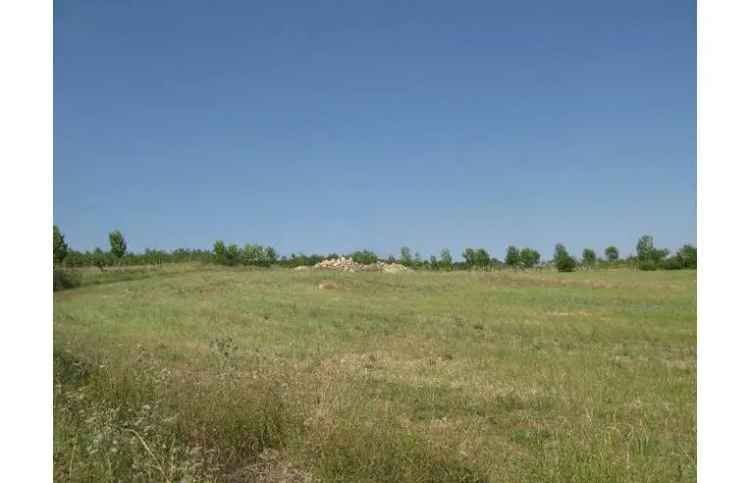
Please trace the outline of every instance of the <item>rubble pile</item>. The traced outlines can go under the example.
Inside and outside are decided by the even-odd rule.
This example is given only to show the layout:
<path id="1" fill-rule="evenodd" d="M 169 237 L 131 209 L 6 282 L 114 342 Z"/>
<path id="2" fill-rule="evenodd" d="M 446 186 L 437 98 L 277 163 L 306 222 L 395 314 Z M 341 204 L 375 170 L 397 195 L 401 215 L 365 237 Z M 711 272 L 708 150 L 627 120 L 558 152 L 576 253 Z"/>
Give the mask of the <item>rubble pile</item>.
<path id="1" fill-rule="evenodd" d="M 379 261 L 373 264 L 362 264 L 355 262 L 352 258 L 346 257 L 338 257 L 340 258 L 327 259 L 320 262 L 314 266 L 315 269 L 340 271 L 347 272 L 378 272 L 393 273 L 411 271 L 406 266 L 396 263 L 386 263 Z"/>

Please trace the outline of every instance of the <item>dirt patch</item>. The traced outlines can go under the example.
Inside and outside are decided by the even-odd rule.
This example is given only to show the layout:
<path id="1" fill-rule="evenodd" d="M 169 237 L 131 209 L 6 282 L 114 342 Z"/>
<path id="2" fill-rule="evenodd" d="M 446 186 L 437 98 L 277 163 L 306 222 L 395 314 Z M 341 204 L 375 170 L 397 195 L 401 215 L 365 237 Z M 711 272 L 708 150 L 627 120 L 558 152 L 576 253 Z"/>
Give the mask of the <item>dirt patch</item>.
<path id="1" fill-rule="evenodd" d="M 321 290 L 332 290 L 340 288 L 335 283 L 331 282 L 323 282 L 318 285 L 318 289 Z"/>

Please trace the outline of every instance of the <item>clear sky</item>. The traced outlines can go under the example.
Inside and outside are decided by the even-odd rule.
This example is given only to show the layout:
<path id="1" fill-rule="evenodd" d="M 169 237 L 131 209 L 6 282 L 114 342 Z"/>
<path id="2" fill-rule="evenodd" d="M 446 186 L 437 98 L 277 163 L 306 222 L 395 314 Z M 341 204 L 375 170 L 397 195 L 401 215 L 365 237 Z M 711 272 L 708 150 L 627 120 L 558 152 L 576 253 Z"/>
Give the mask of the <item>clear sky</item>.
<path id="1" fill-rule="evenodd" d="M 75 249 L 107 248 L 107 233 L 116 227 L 124 232 L 130 248 L 210 248 L 214 240 L 270 244 L 283 254 L 345 252 L 368 247 L 384 257 L 407 245 L 427 256 L 447 246 L 457 259 L 464 247 L 483 247 L 500 258 L 509 244 L 534 247 L 548 258 L 559 241 L 577 255 L 588 246 L 600 253 L 614 243 L 624 256 L 633 251 L 640 234 L 653 234 L 657 246 L 674 249 L 696 238 L 696 7 L 692 0 L 483 2 L 436 1 L 408 2 L 87 1 L 57 0 L 54 21 L 54 219 Z"/>

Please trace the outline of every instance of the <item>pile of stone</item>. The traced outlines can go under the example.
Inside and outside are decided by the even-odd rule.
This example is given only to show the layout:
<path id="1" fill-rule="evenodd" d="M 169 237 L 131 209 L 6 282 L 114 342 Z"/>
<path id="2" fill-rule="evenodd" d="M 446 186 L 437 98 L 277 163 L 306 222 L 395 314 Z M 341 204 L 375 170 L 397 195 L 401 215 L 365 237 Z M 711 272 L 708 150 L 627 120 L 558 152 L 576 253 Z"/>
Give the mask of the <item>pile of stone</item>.
<path id="1" fill-rule="evenodd" d="M 380 272 L 393 273 L 410 271 L 410 269 L 398 263 L 385 263 L 379 261 L 373 264 L 361 264 L 353 261 L 353 259 L 348 257 L 341 257 L 337 258 L 324 260 L 315 265 L 314 268 L 324 270 L 330 270 L 348 272 Z"/>

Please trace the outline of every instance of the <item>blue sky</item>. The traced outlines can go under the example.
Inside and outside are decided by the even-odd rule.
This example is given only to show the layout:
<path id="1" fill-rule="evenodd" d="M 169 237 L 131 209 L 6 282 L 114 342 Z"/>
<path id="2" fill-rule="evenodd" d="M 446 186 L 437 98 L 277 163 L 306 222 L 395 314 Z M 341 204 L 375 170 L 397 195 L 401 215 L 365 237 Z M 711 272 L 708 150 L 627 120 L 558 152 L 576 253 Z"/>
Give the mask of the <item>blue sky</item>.
<path id="1" fill-rule="evenodd" d="M 209 248 L 214 240 L 271 244 L 283 254 L 345 252 L 369 247 L 382 255 L 395 254 L 404 244 L 426 256 L 448 247 L 457 259 L 463 247 L 484 247 L 500 258 L 509 244 L 536 248 L 547 258 L 560 241 L 576 254 L 588 246 L 600 253 L 610 243 L 630 254 L 640 234 L 653 234 L 656 245 L 672 249 L 696 240 L 696 6 L 692 1 L 404 2 L 223 2 L 163 1 L 84 2 L 61 0 L 54 3 L 54 219 L 75 249 L 107 247 L 107 232 L 119 227 L 131 248 Z"/>

